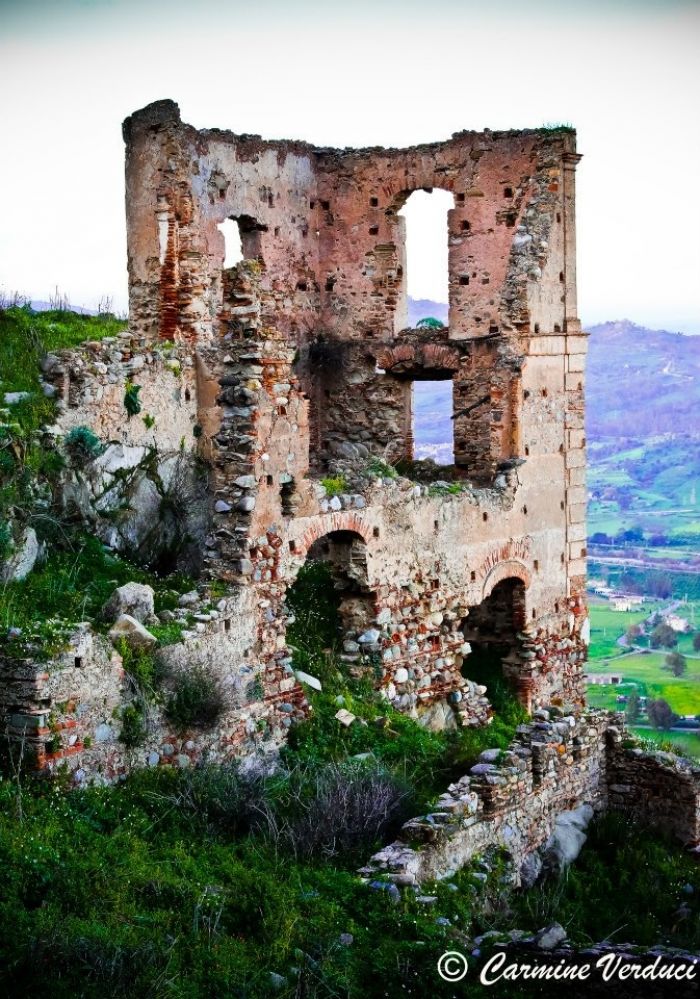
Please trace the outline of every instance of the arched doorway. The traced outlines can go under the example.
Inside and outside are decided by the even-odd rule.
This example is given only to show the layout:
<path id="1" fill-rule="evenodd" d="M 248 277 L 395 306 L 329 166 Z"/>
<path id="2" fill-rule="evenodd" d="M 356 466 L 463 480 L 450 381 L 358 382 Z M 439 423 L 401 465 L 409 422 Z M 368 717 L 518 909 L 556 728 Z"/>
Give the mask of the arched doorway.
<path id="1" fill-rule="evenodd" d="M 306 560 L 293 583 L 287 590 L 286 602 L 292 618 L 287 629 L 287 641 L 293 652 L 296 666 L 316 674 L 325 672 L 330 656 L 340 666 L 352 671 L 353 665 L 360 660 L 358 638 L 373 625 L 376 599 L 369 585 L 365 541 L 360 534 L 349 530 L 336 530 L 318 538 L 308 549 Z"/>
<path id="2" fill-rule="evenodd" d="M 491 701 L 500 694 L 515 693 L 524 701 L 519 681 L 522 667 L 521 640 L 518 636 L 523 631 L 525 624 L 525 584 L 521 579 L 510 577 L 500 580 L 481 603 L 469 609 L 469 613 L 462 623 L 462 631 L 472 650 L 465 658 L 462 671 L 468 679 L 484 684 Z"/>

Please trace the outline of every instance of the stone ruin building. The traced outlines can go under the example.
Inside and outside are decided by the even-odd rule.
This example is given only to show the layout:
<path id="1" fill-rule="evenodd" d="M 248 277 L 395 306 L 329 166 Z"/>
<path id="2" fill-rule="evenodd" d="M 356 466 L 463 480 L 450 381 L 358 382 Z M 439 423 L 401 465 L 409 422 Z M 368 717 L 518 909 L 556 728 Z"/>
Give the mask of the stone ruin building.
<path id="1" fill-rule="evenodd" d="M 108 779 L 132 766 L 224 758 L 280 745 L 290 725 L 307 714 L 306 677 L 296 675 L 286 637 L 286 593 L 307 559 L 327 560 L 341 594 L 345 667 L 358 673 L 369 663 L 378 688 L 395 707 L 434 727 L 484 725 L 491 715 L 487 689 L 470 680 L 470 657 L 496 652 L 507 680 L 529 710 L 563 704 L 569 714 L 554 729 L 545 716 L 521 734 L 519 754 L 473 779 L 447 810 L 492 839 L 515 827 L 531 844 L 547 836 L 553 812 L 585 802 L 632 801 L 662 815 L 679 769 L 668 762 L 670 777 L 633 786 L 626 759 L 612 765 L 610 723 L 582 715 L 587 640 L 584 389 L 586 338 L 576 314 L 575 135 L 571 129 L 459 132 L 447 141 L 402 149 L 332 149 L 186 125 L 172 101 L 160 101 L 124 121 L 130 322 L 119 343 L 91 343 L 56 359 L 46 370 L 62 401 L 59 431 L 86 424 L 111 446 L 98 463 L 102 492 L 89 481 L 68 484 L 68 501 L 81 505 L 96 532 L 115 547 L 138 544 L 162 508 L 163 481 L 183 480 L 174 532 L 196 536 L 202 578 L 226 589 L 214 614 L 201 614 L 197 628 L 164 652 L 175 670 L 205 664 L 228 686 L 230 707 L 213 731 L 176 733 L 158 718 L 142 751 L 124 750 L 111 717 L 124 697 L 119 656 L 85 625 L 56 669 L 15 664 L 13 687 L 4 694 L 12 725 L 32 734 L 40 761 L 66 760 L 83 775 L 98 771 Z M 408 328 L 404 205 L 413 191 L 448 191 L 449 319 L 445 328 Z M 389 465 L 414 458 L 413 384 L 424 380 L 452 382 L 455 482 L 446 487 L 395 475 Z M 96 499 L 130 477 L 132 521 L 103 520 Z M 687 771 L 679 836 L 700 839 L 697 772 Z M 56 753 L 42 755 L 47 710 L 58 705 L 69 738 Z M 124 386 L 135 382 L 154 425 L 124 417 Z M 227 268 L 225 230 L 239 229 L 243 260 Z M 338 495 L 330 495 L 322 480 L 334 477 L 344 484 Z M 541 793 L 539 827 L 526 807 Z"/>

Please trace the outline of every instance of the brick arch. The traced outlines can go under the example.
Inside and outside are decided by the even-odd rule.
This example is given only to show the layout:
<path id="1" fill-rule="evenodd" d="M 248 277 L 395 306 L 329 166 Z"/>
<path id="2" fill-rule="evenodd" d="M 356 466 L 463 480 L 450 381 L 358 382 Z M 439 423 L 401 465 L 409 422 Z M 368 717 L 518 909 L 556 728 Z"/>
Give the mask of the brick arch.
<path id="1" fill-rule="evenodd" d="M 358 534 L 367 545 L 372 535 L 372 529 L 358 514 L 352 511 L 338 511 L 316 518 L 306 530 L 299 540 L 298 554 L 303 557 L 307 554 L 308 550 L 315 541 L 328 534 L 339 531 L 345 531 Z"/>
<path id="2" fill-rule="evenodd" d="M 517 560 L 512 559 L 497 563 L 489 572 L 484 579 L 482 591 L 482 600 L 485 600 L 491 593 L 495 587 L 499 583 L 505 580 L 514 578 L 520 580 L 526 588 L 529 587 L 531 580 L 531 575 L 525 564 Z"/>
<path id="3" fill-rule="evenodd" d="M 437 176 L 433 170 L 429 169 L 424 172 L 417 169 L 407 183 L 406 177 L 402 178 L 400 187 L 392 183 L 390 178 L 385 190 L 392 195 L 389 205 L 389 210 L 396 214 L 402 209 L 412 194 L 418 191 L 441 190 L 455 196 L 455 179 L 443 175 Z"/>
<path id="4" fill-rule="evenodd" d="M 376 362 L 379 367 L 388 372 L 405 373 L 422 369 L 433 371 L 444 371 L 453 372 L 459 369 L 460 363 L 460 355 L 457 350 L 446 345 L 437 343 L 414 344 L 400 343 L 394 346 L 384 348 L 378 353 Z"/>

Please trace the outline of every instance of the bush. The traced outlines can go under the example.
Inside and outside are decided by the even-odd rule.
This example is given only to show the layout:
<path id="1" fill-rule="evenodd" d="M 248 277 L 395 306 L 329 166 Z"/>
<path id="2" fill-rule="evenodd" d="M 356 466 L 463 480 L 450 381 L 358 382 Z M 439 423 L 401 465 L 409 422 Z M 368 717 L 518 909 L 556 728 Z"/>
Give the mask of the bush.
<path id="1" fill-rule="evenodd" d="M 406 807 L 411 797 L 410 789 L 389 772 L 376 764 L 366 765 L 358 761 L 348 761 L 342 764 L 331 763 L 321 769 L 311 766 L 291 773 L 288 785 L 286 806 L 281 815 L 272 813 L 269 822 L 274 842 L 300 859 L 313 857 L 364 856 L 380 841 L 386 839 L 400 821 L 409 817 Z"/>
<path id="2" fill-rule="evenodd" d="M 124 707 L 121 717 L 122 728 L 119 737 L 120 741 L 128 747 L 134 747 L 140 745 L 145 741 L 146 735 L 146 730 L 143 713 L 136 704 Z"/>
<path id="3" fill-rule="evenodd" d="M 344 475 L 341 474 L 333 477 L 329 477 L 321 479 L 321 483 L 325 488 L 327 496 L 332 497 L 339 495 L 347 490 L 348 486 Z"/>
<path id="4" fill-rule="evenodd" d="M 79 426 L 72 429 L 66 436 L 64 440 L 64 448 L 72 465 L 83 468 L 87 463 L 101 454 L 103 450 L 103 446 L 100 440 L 88 427 Z"/>
<path id="5" fill-rule="evenodd" d="M 224 709 L 224 699 L 219 683 L 204 667 L 195 667 L 187 672 L 179 673 L 175 679 L 175 690 L 166 703 L 166 716 L 175 724 L 182 728 L 193 727 L 207 727 L 216 723 Z"/>

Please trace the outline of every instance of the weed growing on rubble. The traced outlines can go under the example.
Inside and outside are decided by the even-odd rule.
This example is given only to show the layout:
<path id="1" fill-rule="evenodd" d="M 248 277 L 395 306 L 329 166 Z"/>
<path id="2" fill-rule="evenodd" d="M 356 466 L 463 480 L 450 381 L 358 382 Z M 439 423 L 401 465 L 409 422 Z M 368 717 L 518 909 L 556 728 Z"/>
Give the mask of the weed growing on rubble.
<path id="1" fill-rule="evenodd" d="M 327 477 L 320 480 L 326 491 L 326 495 L 331 498 L 339 495 L 347 491 L 348 485 L 345 476 L 341 474 L 331 477 Z"/>

